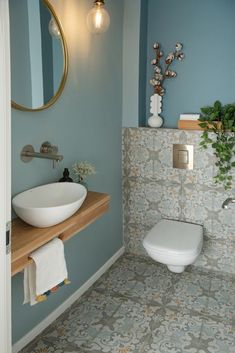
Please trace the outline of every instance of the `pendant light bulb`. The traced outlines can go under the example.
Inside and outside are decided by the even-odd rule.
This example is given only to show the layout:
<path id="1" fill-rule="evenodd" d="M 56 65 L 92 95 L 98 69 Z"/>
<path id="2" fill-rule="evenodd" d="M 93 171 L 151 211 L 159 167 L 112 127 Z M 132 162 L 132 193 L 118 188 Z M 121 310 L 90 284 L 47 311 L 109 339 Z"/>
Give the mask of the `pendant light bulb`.
<path id="1" fill-rule="evenodd" d="M 54 18 L 55 17 L 51 17 L 51 19 L 49 23 L 49 31 L 52 37 L 54 37 L 58 39 L 61 37 L 61 34 L 58 26 Z"/>
<path id="2" fill-rule="evenodd" d="M 88 12 L 87 19 L 87 25 L 90 32 L 93 33 L 97 34 L 104 33 L 108 28 L 110 24 L 110 17 L 106 9 L 105 8 L 105 4 L 104 0 L 95 0 L 93 8 Z"/>

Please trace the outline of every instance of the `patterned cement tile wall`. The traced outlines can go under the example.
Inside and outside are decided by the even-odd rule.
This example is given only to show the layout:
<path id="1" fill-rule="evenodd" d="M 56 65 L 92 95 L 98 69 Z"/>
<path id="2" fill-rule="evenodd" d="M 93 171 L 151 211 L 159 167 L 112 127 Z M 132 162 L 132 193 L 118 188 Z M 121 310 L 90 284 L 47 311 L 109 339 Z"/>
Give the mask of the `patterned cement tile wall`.
<path id="1" fill-rule="evenodd" d="M 201 224 L 204 226 L 204 248 L 195 266 L 228 273 L 235 273 L 234 247 L 235 233 L 235 209 L 233 205 L 227 210 L 222 210 L 221 205 L 227 197 L 235 196 L 235 184 L 232 190 L 226 191 L 221 187 L 214 184 L 213 176 L 216 172 L 212 150 L 201 150 L 199 146 L 200 138 L 200 131 L 187 131 L 171 129 L 123 128 L 123 199 L 124 231 L 125 247 L 130 253 L 146 255 L 142 245 L 142 240 L 148 230 L 162 218 L 166 218 Z M 195 149 L 194 156 L 194 170 L 190 171 L 172 168 L 172 148 L 173 143 L 193 144 Z"/>

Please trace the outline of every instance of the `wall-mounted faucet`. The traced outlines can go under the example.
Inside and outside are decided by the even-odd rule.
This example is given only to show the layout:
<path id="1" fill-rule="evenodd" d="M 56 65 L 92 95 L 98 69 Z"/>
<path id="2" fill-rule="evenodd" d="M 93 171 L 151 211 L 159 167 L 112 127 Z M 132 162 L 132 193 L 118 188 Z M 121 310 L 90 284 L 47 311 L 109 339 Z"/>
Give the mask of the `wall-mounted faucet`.
<path id="1" fill-rule="evenodd" d="M 30 162 L 33 158 L 37 158 L 48 159 L 55 161 L 62 161 L 64 157 L 62 155 L 58 155 L 58 148 L 57 146 L 53 146 L 50 142 L 45 142 L 41 145 L 40 152 L 35 152 L 34 148 L 32 145 L 28 145 L 24 146 L 22 150 L 20 155 L 23 162 Z"/>
<path id="2" fill-rule="evenodd" d="M 228 205 L 231 203 L 235 203 L 235 198 L 228 198 L 223 202 L 222 207 L 224 209 L 228 209 Z"/>

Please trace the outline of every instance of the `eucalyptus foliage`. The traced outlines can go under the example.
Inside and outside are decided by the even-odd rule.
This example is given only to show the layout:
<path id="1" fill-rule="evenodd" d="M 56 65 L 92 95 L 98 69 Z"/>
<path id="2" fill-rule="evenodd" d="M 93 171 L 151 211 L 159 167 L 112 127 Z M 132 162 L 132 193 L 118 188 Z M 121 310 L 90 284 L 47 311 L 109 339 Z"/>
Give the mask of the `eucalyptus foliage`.
<path id="1" fill-rule="evenodd" d="M 201 108 L 202 115 L 199 119 L 200 123 L 199 122 L 200 127 L 204 129 L 204 131 L 201 136 L 200 146 L 206 149 L 210 145 L 212 146 L 216 160 L 216 165 L 218 169 L 217 175 L 214 177 L 215 183 L 224 185 L 225 190 L 232 188 L 232 169 L 235 168 L 235 103 L 229 104 L 223 106 L 220 101 L 216 101 L 213 106 L 210 106 Z"/>

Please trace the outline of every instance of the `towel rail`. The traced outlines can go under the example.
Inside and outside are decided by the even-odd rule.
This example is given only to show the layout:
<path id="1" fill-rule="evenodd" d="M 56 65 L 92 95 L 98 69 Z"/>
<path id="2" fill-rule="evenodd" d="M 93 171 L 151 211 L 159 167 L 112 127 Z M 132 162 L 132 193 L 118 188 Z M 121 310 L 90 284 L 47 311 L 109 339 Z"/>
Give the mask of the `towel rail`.
<path id="1" fill-rule="evenodd" d="M 29 255 L 27 265 L 29 265 L 33 263 L 34 261 Z M 59 239 L 63 240 L 61 238 L 63 237 L 61 236 L 56 237 Z M 44 246 L 46 244 L 45 242 Z"/>

